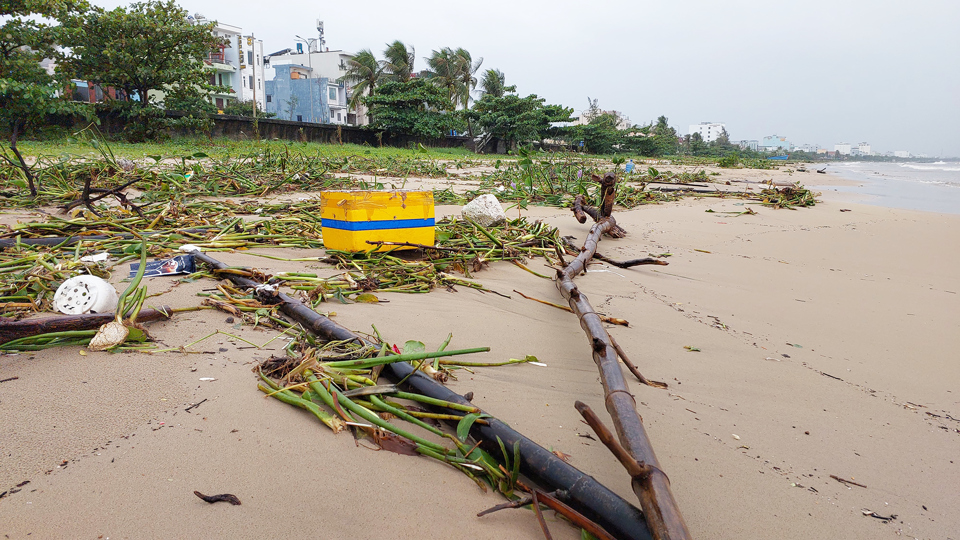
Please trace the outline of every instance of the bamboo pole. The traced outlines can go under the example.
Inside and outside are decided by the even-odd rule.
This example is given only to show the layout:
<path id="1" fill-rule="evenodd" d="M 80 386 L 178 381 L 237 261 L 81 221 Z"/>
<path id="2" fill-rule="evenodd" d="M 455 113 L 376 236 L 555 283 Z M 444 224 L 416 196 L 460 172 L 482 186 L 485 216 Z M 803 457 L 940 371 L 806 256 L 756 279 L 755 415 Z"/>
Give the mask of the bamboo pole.
<path id="1" fill-rule="evenodd" d="M 619 365 L 617 352 L 599 316 L 594 310 L 586 297 L 574 283 L 573 278 L 581 273 L 595 253 L 602 235 L 606 233 L 620 238 L 626 232 L 617 225 L 612 213 L 616 180 L 614 173 L 607 173 L 601 181 L 602 203 L 599 209 L 585 209 L 580 196 L 573 210 L 579 222 L 585 222 L 585 213 L 595 215 L 596 222 L 592 227 L 578 256 L 557 273 L 557 287 L 578 318 L 591 346 L 593 358 L 598 367 L 605 396 L 605 405 L 612 418 L 619 440 L 632 459 L 648 468 L 649 474 L 633 477 L 631 485 L 640 502 L 650 532 L 655 540 L 685 540 L 691 537 L 670 489 L 669 480 L 660 467 L 640 417 L 636 410 L 636 401 L 629 391 Z"/>
<path id="2" fill-rule="evenodd" d="M 486 450 L 499 455 L 501 440 L 506 449 L 520 443 L 521 473 L 549 490 L 560 489 L 566 502 L 619 538 L 634 540 L 652 539 L 640 510 L 586 474 L 565 462 L 549 451 L 511 428 L 505 423 L 493 417 L 488 417 L 486 425 L 474 424 L 471 432 Z M 331 341 L 354 341 L 372 346 L 376 345 L 283 293 L 278 293 L 274 298 L 281 303 L 280 310 L 323 339 Z M 384 366 L 384 374 L 396 380 L 406 379 L 405 384 L 416 392 L 432 398 L 473 407 L 470 401 L 427 376 L 408 363 L 399 362 Z M 255 287 L 260 284 L 242 276 L 229 274 L 224 276 L 240 287 Z M 193 252 L 197 259 L 216 269 L 226 269 L 226 265 L 203 253 Z"/>
<path id="3" fill-rule="evenodd" d="M 0 320 L 0 345 L 17 339 L 55 332 L 85 330 L 93 330 L 116 319 L 115 313 L 88 313 L 79 315 L 51 317 L 13 321 Z M 162 306 L 158 309 L 144 309 L 138 314 L 136 322 L 146 322 L 170 318 L 172 311 L 169 306 Z"/>

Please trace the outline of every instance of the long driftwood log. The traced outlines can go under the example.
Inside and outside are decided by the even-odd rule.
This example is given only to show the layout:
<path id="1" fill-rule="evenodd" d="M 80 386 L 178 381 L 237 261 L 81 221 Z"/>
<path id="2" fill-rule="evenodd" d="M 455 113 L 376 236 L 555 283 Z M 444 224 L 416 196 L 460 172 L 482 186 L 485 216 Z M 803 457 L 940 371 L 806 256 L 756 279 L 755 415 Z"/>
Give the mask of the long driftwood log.
<path id="1" fill-rule="evenodd" d="M 486 425 L 474 424 L 471 433 L 487 451 L 500 453 L 498 439 L 509 449 L 519 441 L 520 449 L 521 472 L 527 477 L 549 490 L 558 490 L 565 502 L 599 524 L 617 538 L 635 540 L 651 539 L 641 511 L 583 472 L 565 462 L 555 455 L 494 417 L 489 417 Z M 318 313 L 298 300 L 283 293 L 271 293 L 274 302 L 279 302 L 281 311 L 321 338 L 332 341 L 355 341 L 371 345 L 375 344 Z M 383 374 L 395 380 L 407 379 L 404 384 L 421 394 L 447 401 L 474 406 L 470 401 L 420 372 L 407 362 L 386 364 Z M 232 274 L 223 275 L 240 287 L 255 288 L 261 284 L 249 278 Z M 196 259 L 215 269 L 226 269 L 226 265 L 203 253 L 194 252 Z"/>
<path id="2" fill-rule="evenodd" d="M 595 215 L 596 222 L 592 227 L 579 255 L 557 274 L 557 287 L 577 316 L 590 344 L 600 375 L 605 394 L 605 406 L 612 418 L 620 442 L 629 454 L 648 474 L 633 477 L 631 485 L 639 500 L 652 536 L 658 540 L 678 540 L 691 538 L 670 488 L 669 479 L 661 469 L 637 410 L 635 397 L 629 392 L 619 364 L 617 351 L 599 316 L 594 310 L 586 297 L 574 283 L 573 278 L 583 272 L 592 257 L 603 234 L 621 238 L 626 232 L 617 225 L 612 213 L 615 192 L 616 176 L 609 172 L 602 180 L 594 176 L 601 186 L 602 203 L 599 209 L 588 209 L 582 205 L 582 195 L 574 208 L 575 215 L 581 223 L 585 222 L 586 212 Z"/>
<path id="3" fill-rule="evenodd" d="M 89 313 L 77 315 L 49 317 L 16 321 L 7 321 L 0 319 L 0 344 L 19 339 L 53 332 L 87 330 L 93 330 L 115 319 L 115 313 Z M 137 322 L 147 322 L 169 318 L 172 309 L 166 305 L 158 309 L 144 309 L 138 314 Z"/>

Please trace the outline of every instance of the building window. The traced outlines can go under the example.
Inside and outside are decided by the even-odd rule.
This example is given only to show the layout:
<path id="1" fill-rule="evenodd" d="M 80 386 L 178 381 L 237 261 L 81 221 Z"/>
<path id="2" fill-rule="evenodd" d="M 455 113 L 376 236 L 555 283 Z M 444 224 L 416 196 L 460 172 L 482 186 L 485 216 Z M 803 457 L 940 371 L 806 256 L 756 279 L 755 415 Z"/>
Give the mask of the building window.
<path id="1" fill-rule="evenodd" d="M 297 120 L 298 122 L 302 122 L 302 115 L 297 115 Z"/>
<path id="2" fill-rule="evenodd" d="M 341 115 L 341 114 L 339 111 L 337 114 L 337 120 L 340 121 L 342 120 Z"/>
<path id="3" fill-rule="evenodd" d="M 328 88 L 328 95 L 329 101 L 333 102 L 337 102 L 338 98 L 337 93 L 337 88 Z"/>
<path id="4" fill-rule="evenodd" d="M 271 103 L 272 101 L 272 95 L 266 95 L 266 101 L 267 103 Z"/>
<path id="5" fill-rule="evenodd" d="M 249 76 L 249 89 L 253 90 L 254 88 L 254 83 L 253 76 Z"/>
<path id="6" fill-rule="evenodd" d="M 247 63 L 252 65 L 253 63 L 253 53 L 252 51 L 248 51 L 247 55 L 248 59 L 248 61 Z"/>

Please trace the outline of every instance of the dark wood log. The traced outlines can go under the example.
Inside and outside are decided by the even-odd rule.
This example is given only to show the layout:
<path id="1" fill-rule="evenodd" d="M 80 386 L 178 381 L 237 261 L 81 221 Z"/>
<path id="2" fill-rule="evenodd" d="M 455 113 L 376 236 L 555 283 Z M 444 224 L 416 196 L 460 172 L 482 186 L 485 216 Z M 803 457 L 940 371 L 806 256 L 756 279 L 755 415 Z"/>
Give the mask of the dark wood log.
<path id="1" fill-rule="evenodd" d="M 81 315 L 59 316 L 13 321 L 0 320 L 0 344 L 6 343 L 13 340 L 48 333 L 65 331 L 88 330 L 96 329 L 115 319 L 115 313 L 90 313 Z M 172 308 L 163 305 L 159 310 L 151 309 L 144 309 L 138 314 L 137 322 L 149 322 L 168 318 Z"/>
<path id="2" fill-rule="evenodd" d="M 593 352 L 593 358 L 598 367 L 605 396 L 605 405 L 614 422 L 614 426 L 621 444 L 634 461 L 643 463 L 650 468 L 650 473 L 641 478 L 633 478 L 632 487 L 640 502 L 650 532 L 656 540 L 674 540 L 689 539 L 690 535 L 671 491 L 668 478 L 661 469 L 640 417 L 636 410 L 636 401 L 629 391 L 618 361 L 618 354 L 602 324 L 601 318 L 594 310 L 586 297 L 575 285 L 573 278 L 585 270 L 587 264 L 594 255 L 602 235 L 618 227 L 613 216 L 608 213 L 593 225 L 580 253 L 571 263 L 557 273 L 557 285 L 562 295 L 578 317 Z M 600 212 L 612 211 L 612 205 L 605 204 L 613 198 L 611 187 L 615 187 L 615 176 L 611 173 L 606 175 L 602 184 L 604 203 Z"/>
<path id="3" fill-rule="evenodd" d="M 486 425 L 475 424 L 471 432 L 484 449 L 498 456 L 501 452 L 498 440 L 508 449 L 519 443 L 520 450 L 521 472 L 528 478 L 550 490 L 559 489 L 564 493 L 565 502 L 621 539 L 651 539 L 650 534 L 639 509 L 623 499 L 588 475 L 582 472 L 496 418 L 489 417 Z M 375 346 L 379 346 L 338 324 L 284 293 L 270 294 L 274 302 L 282 302 L 280 310 L 325 341 L 355 341 Z M 383 374 L 395 380 L 405 380 L 405 385 L 414 391 L 427 396 L 464 405 L 474 406 L 468 399 L 454 392 L 405 362 L 384 365 Z M 228 274 L 224 276 L 240 287 L 256 287 L 260 284 L 246 277 Z M 196 259 L 215 269 L 226 269 L 226 265 L 205 254 L 195 252 Z M 270 301 L 261 296 L 261 302 Z"/>

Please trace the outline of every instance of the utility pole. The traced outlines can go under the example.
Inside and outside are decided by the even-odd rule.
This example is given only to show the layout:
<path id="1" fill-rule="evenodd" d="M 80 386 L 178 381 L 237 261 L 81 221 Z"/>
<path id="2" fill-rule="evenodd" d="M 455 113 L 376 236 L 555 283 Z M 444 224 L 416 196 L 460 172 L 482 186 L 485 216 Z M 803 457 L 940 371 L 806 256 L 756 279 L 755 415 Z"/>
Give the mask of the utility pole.
<path id="1" fill-rule="evenodd" d="M 313 85 L 314 81 L 312 65 L 312 51 L 311 42 L 316 42 L 316 39 L 307 40 L 298 35 L 295 37 L 307 44 L 308 66 L 310 69 L 310 73 L 308 77 L 310 94 L 310 105 L 311 123 L 316 123 L 314 109 Z"/>
<path id="2" fill-rule="evenodd" d="M 253 52 L 253 61 L 251 66 L 253 73 L 253 118 L 256 119 L 258 106 L 257 101 L 257 61 L 256 40 L 254 35 L 251 31 L 251 48 Z"/>

